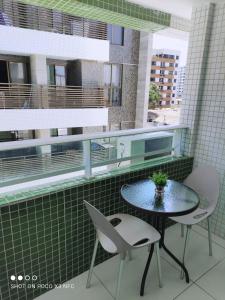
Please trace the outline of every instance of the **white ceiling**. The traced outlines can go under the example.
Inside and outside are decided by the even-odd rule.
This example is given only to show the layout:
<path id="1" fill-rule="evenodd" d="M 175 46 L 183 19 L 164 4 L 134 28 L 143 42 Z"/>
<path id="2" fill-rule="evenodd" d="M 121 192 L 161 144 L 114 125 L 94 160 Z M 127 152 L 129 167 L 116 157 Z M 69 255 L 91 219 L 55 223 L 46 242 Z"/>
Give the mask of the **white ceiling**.
<path id="1" fill-rule="evenodd" d="M 167 12 L 178 16 L 186 18 L 191 19 L 191 17 L 192 7 L 195 6 L 210 2 L 224 2 L 225 0 L 216 0 L 212 1 L 208 0 L 129 0 L 129 2 L 131 2 L 142 5 L 143 6 L 152 8 Z"/>

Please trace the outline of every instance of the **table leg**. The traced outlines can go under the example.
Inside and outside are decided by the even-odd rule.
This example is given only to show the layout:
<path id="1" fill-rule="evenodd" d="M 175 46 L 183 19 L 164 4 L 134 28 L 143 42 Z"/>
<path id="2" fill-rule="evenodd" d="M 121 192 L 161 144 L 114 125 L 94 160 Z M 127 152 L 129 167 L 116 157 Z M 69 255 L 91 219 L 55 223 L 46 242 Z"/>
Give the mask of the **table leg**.
<path id="1" fill-rule="evenodd" d="M 151 246 L 149 254 L 146 265 L 144 271 L 142 278 L 141 284 L 140 295 L 141 296 L 145 295 L 144 294 L 145 283 L 148 272 L 150 265 L 152 257 L 154 250 L 154 244 L 155 243 L 151 244 Z M 159 220 L 158 217 L 154 217 L 153 222 L 153 226 L 156 228 L 158 228 L 159 224 Z"/>
<path id="2" fill-rule="evenodd" d="M 150 265 L 152 257 L 154 250 L 154 244 L 152 244 L 150 250 L 150 251 L 147 262 L 145 268 L 142 279 L 141 284 L 140 296 L 143 296 L 144 294 L 145 283 L 148 272 Z"/>
<path id="3" fill-rule="evenodd" d="M 188 282 L 189 284 L 189 275 L 187 270 L 184 264 L 169 250 L 168 249 L 165 245 L 164 241 L 165 233 L 165 224 L 166 220 L 167 219 L 163 218 L 162 223 L 162 231 L 161 240 L 160 242 L 161 246 L 174 261 L 181 267 L 184 272 L 187 284 Z"/>

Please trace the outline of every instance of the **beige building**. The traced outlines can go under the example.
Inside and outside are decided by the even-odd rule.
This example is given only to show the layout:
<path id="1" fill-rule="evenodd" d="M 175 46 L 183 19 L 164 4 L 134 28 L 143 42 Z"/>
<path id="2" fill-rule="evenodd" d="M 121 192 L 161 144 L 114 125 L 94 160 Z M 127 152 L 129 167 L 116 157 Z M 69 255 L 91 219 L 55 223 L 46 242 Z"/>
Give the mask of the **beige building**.
<path id="1" fill-rule="evenodd" d="M 179 66 L 180 53 L 176 51 L 169 50 L 163 49 L 156 49 L 158 50 L 153 50 L 153 54 L 152 58 L 151 69 L 150 81 L 158 86 L 161 94 L 161 98 L 160 105 L 165 107 L 169 107 L 176 104 L 176 94 L 177 74 L 177 70 Z"/>

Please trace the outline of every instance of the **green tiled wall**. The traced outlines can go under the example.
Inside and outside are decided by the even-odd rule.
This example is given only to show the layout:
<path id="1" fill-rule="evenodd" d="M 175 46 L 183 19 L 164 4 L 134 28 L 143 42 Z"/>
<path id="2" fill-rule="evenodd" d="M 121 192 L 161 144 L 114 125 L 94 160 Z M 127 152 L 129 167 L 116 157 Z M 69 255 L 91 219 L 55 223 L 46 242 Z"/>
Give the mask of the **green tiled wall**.
<path id="1" fill-rule="evenodd" d="M 127 1 L 123 0 L 76 0 L 61 1 L 53 0 L 49 1 L 45 0 L 21 0 L 17 2 L 21 2 L 44 7 L 51 9 L 55 9 L 64 13 L 68 13 L 72 15 L 98 20 L 108 23 L 116 24 L 137 30 L 142 30 L 154 32 L 164 28 L 170 26 L 171 19 L 171 15 L 167 13 L 161 11 L 143 7 L 139 5 L 131 3 Z"/>
<path id="2" fill-rule="evenodd" d="M 106 215 L 113 214 L 117 212 L 121 212 L 133 214 L 147 220 L 147 216 L 131 208 L 121 199 L 120 192 L 120 187 L 125 183 L 136 181 L 143 178 L 147 178 L 154 171 L 160 169 L 168 173 L 169 177 L 178 180 L 183 180 L 192 170 L 193 158 L 184 158 L 174 161 L 168 162 L 159 166 L 151 166 L 138 170 L 137 169 L 125 174 L 118 174 L 114 176 L 96 181 L 82 184 L 78 186 L 66 188 L 60 191 L 52 192 L 47 195 L 0 207 L 0 300 L 28 300 L 33 299 L 48 290 L 48 287 L 37 287 L 38 284 L 53 284 L 62 283 L 72 278 L 88 269 L 92 252 L 95 235 L 94 230 L 83 204 L 84 199 L 90 202 L 98 208 Z M 31 275 L 37 275 L 37 280 L 31 280 L 18 282 L 9 280 L 11 275 Z M 98 254 L 97 261 L 101 262 L 110 257 L 104 251 L 99 249 Z M 25 284 L 20 288 L 11 288 L 13 283 Z M 28 285 L 32 283 L 36 286 L 33 287 Z"/>

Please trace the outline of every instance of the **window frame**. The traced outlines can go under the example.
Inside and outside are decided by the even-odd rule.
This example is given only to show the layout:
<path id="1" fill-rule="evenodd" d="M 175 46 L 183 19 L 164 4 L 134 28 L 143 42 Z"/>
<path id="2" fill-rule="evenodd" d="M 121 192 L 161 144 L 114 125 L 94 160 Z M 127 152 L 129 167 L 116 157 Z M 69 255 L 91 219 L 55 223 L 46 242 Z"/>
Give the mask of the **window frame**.
<path id="1" fill-rule="evenodd" d="M 122 97 L 123 79 L 123 64 L 109 63 L 103 64 L 106 65 L 110 66 L 110 85 L 104 84 L 105 88 L 107 88 L 109 97 L 108 101 L 110 106 L 113 107 L 121 107 L 123 103 L 122 102 Z M 119 66 L 120 70 L 120 86 L 118 87 L 113 86 L 112 81 L 113 66 Z M 115 88 L 120 90 L 120 103 L 119 105 L 115 105 L 115 102 L 113 100 L 113 91 Z"/>

